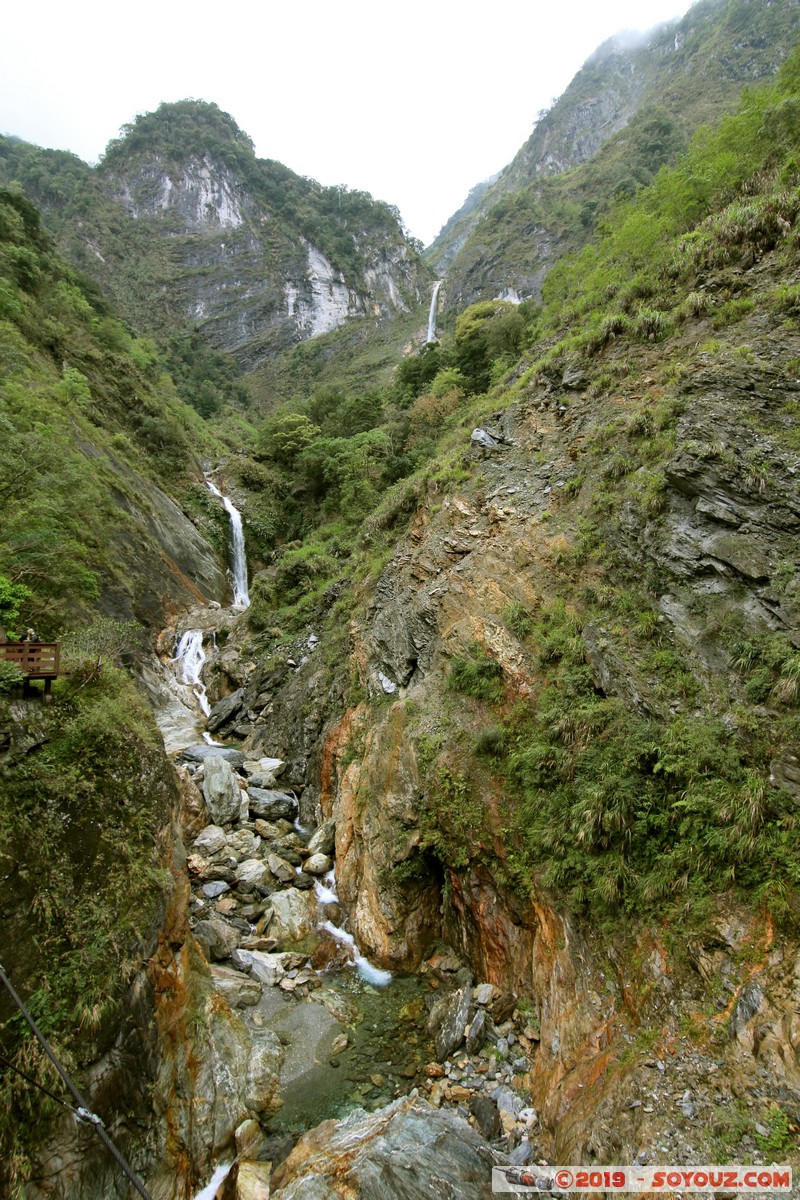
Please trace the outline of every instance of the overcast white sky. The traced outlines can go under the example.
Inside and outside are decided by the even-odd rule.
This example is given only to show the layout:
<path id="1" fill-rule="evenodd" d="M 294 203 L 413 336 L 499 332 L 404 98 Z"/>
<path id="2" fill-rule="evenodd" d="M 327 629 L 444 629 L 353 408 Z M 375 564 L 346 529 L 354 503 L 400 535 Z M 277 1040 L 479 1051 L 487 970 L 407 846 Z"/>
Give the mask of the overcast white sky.
<path id="1" fill-rule="evenodd" d="M 244 0 L 232 4 L 165 0 L 121 4 L 112 0 L 39 0 L 34 5 L 6 5 L 0 51 L 0 130 L 45 147 L 68 149 L 94 163 L 123 124 L 160 103 L 189 97 L 217 102 L 253 138 L 258 156 L 274 159 L 327 185 L 345 184 L 398 206 L 410 232 L 428 244 L 474 185 L 507 164 L 531 132 L 537 112 L 562 93 L 583 62 L 604 39 L 622 29 L 646 29 L 688 10 L 689 0 L 491 0 L 472 6 L 465 0 L 405 0 L 394 6 L 380 0 Z"/>

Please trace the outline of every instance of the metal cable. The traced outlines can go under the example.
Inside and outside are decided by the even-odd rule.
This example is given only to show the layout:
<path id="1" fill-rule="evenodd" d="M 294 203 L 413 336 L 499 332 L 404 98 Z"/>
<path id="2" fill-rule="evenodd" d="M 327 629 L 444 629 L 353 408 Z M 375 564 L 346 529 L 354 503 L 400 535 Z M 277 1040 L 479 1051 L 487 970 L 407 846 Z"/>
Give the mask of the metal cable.
<path id="1" fill-rule="evenodd" d="M 39 1042 L 76 1102 L 78 1119 L 92 1125 L 98 1136 L 134 1187 L 145 1200 L 153 1200 L 144 1185 L 120 1153 L 107 1133 L 100 1117 L 93 1113 L 81 1094 L 75 1086 L 19 996 L 0 965 L 0 981 L 6 988 Z"/>

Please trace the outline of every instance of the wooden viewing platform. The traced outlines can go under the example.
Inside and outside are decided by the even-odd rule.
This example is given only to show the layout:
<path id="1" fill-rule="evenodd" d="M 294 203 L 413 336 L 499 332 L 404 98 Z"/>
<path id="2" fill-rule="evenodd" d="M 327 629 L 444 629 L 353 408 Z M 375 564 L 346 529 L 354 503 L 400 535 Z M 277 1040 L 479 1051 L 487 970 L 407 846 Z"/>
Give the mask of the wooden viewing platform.
<path id="1" fill-rule="evenodd" d="M 0 642 L 0 659 L 16 664 L 25 676 L 25 687 L 30 680 L 43 679 L 45 683 L 44 695 L 50 695 L 52 680 L 58 677 L 60 658 L 60 643 L 28 642 Z"/>

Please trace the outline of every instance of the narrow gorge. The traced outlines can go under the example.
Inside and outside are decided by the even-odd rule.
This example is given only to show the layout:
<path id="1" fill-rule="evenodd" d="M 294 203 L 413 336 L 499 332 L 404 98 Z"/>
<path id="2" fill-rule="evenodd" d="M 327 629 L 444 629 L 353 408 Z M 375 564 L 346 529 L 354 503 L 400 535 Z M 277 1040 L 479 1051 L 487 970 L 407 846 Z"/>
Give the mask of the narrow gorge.
<path id="1" fill-rule="evenodd" d="M 97 165 L 0 137 L 0 942 L 2 968 L 89 1105 L 78 1113 L 7 989 L 0 989 L 0 1192 L 11 1200 L 133 1200 L 136 1189 L 96 1134 L 99 1121 L 151 1200 L 484 1200 L 499 1188 L 559 1195 L 555 1166 L 746 1164 L 756 1172 L 794 1170 L 793 1186 L 746 1193 L 796 1195 L 800 1172 L 800 205 L 800 28 L 795 0 L 705 0 L 638 40 L 612 38 L 589 60 L 503 173 L 475 190 L 427 251 L 407 235 L 396 209 L 362 192 L 323 186 L 255 153 L 252 141 L 216 104 L 186 99 L 135 117 Z"/>

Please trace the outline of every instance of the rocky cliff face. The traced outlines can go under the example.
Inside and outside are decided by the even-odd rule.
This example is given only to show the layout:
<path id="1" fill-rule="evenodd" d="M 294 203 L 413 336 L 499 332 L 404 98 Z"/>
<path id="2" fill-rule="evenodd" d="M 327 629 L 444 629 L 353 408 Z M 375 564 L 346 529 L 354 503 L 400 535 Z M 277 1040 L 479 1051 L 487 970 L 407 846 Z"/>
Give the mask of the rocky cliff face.
<path id="1" fill-rule="evenodd" d="M 384 319 L 415 308 L 427 290 L 427 272 L 402 230 L 397 212 L 364 194 L 320 186 L 273 162 L 256 159 L 249 139 L 215 105 L 185 101 L 137 118 L 94 171 L 65 157 L 9 143 L 0 157 L 0 178 L 17 177 L 43 209 L 66 254 L 99 283 L 142 332 L 155 336 L 200 329 L 215 349 L 232 355 L 246 371 L 293 343 L 333 330 L 352 318 Z M 60 183 L 49 189 L 27 160 L 41 153 Z M 72 206 L 53 197 L 71 192 Z"/>
<path id="2" fill-rule="evenodd" d="M 350 666 L 366 697 L 350 705 L 321 660 L 317 638 L 277 653 L 267 669 L 230 679 L 241 687 L 227 724 L 252 746 L 296 753 L 306 784 L 300 811 L 336 821 L 337 883 L 357 941 L 371 958 L 394 969 L 416 969 L 441 941 L 479 978 L 529 1000 L 535 1012 L 536 1053 L 523 1084 L 539 1114 L 535 1152 L 560 1161 L 623 1161 L 645 1152 L 651 1161 L 690 1161 L 693 1155 L 766 1155 L 777 1111 L 792 1114 L 799 1104 L 798 947 L 790 925 L 779 930 L 757 909 L 735 900 L 720 902 L 688 942 L 673 922 L 656 917 L 600 932 L 590 913 L 571 913 L 558 889 L 514 882 L 519 844 L 507 835 L 514 818 L 509 781 L 473 748 L 498 745 L 498 724 L 541 698 L 550 665 L 567 651 L 556 646 L 552 615 L 531 634 L 537 615 L 564 611 L 577 670 L 588 672 L 594 696 L 617 699 L 628 713 L 665 729 L 719 715 L 718 737 L 733 744 L 759 778 L 757 805 L 791 830 L 798 791 L 789 681 L 768 665 L 768 645 L 788 653 L 799 644 L 795 555 L 800 461 L 790 432 L 796 392 L 797 332 L 761 307 L 709 343 L 713 304 L 684 325 L 668 344 L 609 345 L 599 358 L 553 364 L 519 385 L 515 402 L 485 420 L 494 445 L 463 433 L 462 482 L 430 484 L 380 578 L 353 612 Z M 454 694 L 454 665 L 470 661 L 504 682 L 504 701 Z M 752 295 L 776 278 L 778 250 L 736 272 L 737 286 Z M 567 740 L 584 736 L 569 714 L 562 714 Z M 639 644 L 631 634 L 635 620 L 649 631 Z M 614 606 L 631 589 L 626 617 Z M 610 506 L 606 480 L 613 480 L 618 500 Z M 547 862 L 529 863 L 534 879 Z"/>
<path id="3" fill-rule="evenodd" d="M 777 6 L 769 0 L 753 4 L 704 2 L 694 5 L 682 20 L 658 27 L 646 35 L 621 34 L 607 41 L 590 57 L 552 108 L 541 114 L 528 141 L 490 187 L 481 190 L 477 204 L 470 202 L 449 222 L 427 253 L 437 273 L 448 275 L 447 306 L 454 312 L 476 301 L 506 295 L 510 289 L 523 299 L 540 297 L 543 278 L 561 254 L 584 243 L 591 229 L 594 209 L 583 207 L 587 199 L 597 208 L 598 186 L 630 192 L 682 149 L 694 128 L 732 108 L 743 86 L 771 77 L 796 42 L 799 27 L 796 7 L 789 3 Z M 635 116 L 653 106 L 676 125 L 670 140 L 659 147 L 665 130 L 646 132 L 644 156 L 636 134 L 623 134 Z M 543 183 L 594 160 L 600 165 L 595 179 L 578 175 L 558 194 L 542 189 Z M 605 167 L 615 156 L 621 165 L 604 178 Z M 565 223 L 565 200 L 572 207 Z"/>
<path id="4" fill-rule="evenodd" d="M 147 227 L 150 236 L 179 237 L 179 248 L 171 257 L 172 300 L 193 325 L 200 325 L 216 348 L 232 354 L 243 367 L 254 367 L 262 357 L 292 343 L 333 330 L 352 317 L 367 316 L 379 319 L 406 311 L 420 300 L 421 273 L 410 248 L 397 230 L 373 238 L 365 231 L 359 269 L 347 272 L 333 265 L 324 252 L 264 205 L 247 181 L 225 164 L 207 155 L 183 162 L 178 169 L 158 158 L 141 160 L 106 180 L 112 194 L 132 219 Z M 107 279 L 112 290 L 118 285 Z"/>

